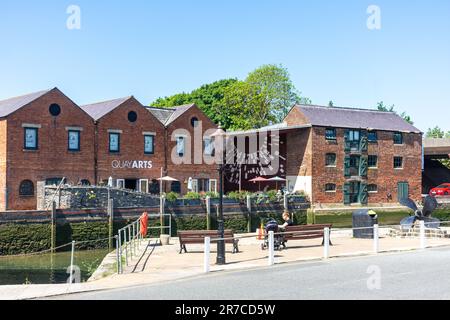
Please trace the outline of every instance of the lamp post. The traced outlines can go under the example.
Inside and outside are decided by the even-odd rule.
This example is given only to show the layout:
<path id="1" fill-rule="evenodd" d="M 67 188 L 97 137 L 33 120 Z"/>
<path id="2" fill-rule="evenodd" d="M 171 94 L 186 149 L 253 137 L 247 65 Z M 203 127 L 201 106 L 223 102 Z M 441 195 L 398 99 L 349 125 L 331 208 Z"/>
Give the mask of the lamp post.
<path id="1" fill-rule="evenodd" d="M 226 158 L 225 153 L 225 138 L 226 134 L 220 125 L 219 126 L 215 133 L 210 136 L 215 138 L 215 142 L 216 150 L 219 150 L 218 168 L 219 176 L 219 206 L 218 229 L 218 235 L 221 240 L 217 241 L 217 259 L 216 264 L 221 265 L 226 264 L 225 251 L 225 240 L 223 240 L 224 236 L 225 236 L 223 212 L 223 197 L 224 189 L 223 191 L 225 165 L 224 163 Z M 217 144 L 220 143 L 220 145 Z"/>

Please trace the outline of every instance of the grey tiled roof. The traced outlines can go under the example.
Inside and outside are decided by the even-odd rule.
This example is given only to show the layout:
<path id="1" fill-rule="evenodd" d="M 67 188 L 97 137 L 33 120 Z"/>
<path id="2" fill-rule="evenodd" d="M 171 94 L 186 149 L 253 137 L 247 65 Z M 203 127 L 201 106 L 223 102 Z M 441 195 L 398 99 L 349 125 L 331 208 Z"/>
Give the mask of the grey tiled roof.
<path id="1" fill-rule="evenodd" d="M 30 103 L 39 98 L 54 89 L 48 89 L 50 90 L 46 90 L 33 93 L 25 95 L 12 98 L 6 100 L 0 101 L 0 117 L 5 117 Z"/>
<path id="2" fill-rule="evenodd" d="M 190 105 L 186 105 L 178 106 L 170 108 L 166 108 L 148 107 L 147 109 L 161 122 L 166 126 L 170 125 L 173 122 L 192 107 L 196 106 L 194 105 L 196 104 L 188 104 Z"/>
<path id="3" fill-rule="evenodd" d="M 113 100 L 96 103 L 82 106 L 80 107 L 87 113 L 96 121 L 98 120 L 112 111 L 121 105 L 128 100 L 132 98 L 132 96 L 128 96 L 130 97 L 126 97 Z"/>
<path id="4" fill-rule="evenodd" d="M 398 115 L 392 112 L 386 112 L 374 110 L 336 107 L 329 107 L 309 105 L 297 105 L 296 107 L 305 115 L 311 125 L 316 126 L 346 128 L 367 129 L 421 133 L 421 131 L 407 122 Z"/>

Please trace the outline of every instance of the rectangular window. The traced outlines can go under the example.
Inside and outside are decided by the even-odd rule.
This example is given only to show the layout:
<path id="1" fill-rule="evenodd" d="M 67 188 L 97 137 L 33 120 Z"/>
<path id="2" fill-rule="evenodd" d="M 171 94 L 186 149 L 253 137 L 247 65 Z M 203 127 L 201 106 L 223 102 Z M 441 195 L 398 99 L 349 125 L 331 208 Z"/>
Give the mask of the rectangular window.
<path id="1" fill-rule="evenodd" d="M 378 191 L 378 186 L 374 184 L 369 184 L 367 188 L 369 193 L 377 193 Z"/>
<path id="2" fill-rule="evenodd" d="M 139 192 L 144 193 L 149 193 L 149 183 L 148 179 L 140 179 L 139 182 Z"/>
<path id="3" fill-rule="evenodd" d="M 145 135 L 144 138 L 145 139 L 144 152 L 146 154 L 154 154 L 154 136 L 152 135 Z"/>
<path id="4" fill-rule="evenodd" d="M 326 131 L 325 136 L 326 134 L 326 139 L 329 140 L 336 140 L 337 138 L 336 133 L 336 129 L 332 128 L 327 128 Z"/>
<path id="5" fill-rule="evenodd" d="M 368 134 L 368 141 L 374 143 L 378 141 L 377 132 L 375 131 L 369 131 Z"/>
<path id="6" fill-rule="evenodd" d="M 114 153 L 119 153 L 120 151 L 120 134 L 118 133 L 109 133 L 109 152 Z"/>
<path id="7" fill-rule="evenodd" d="M 336 184 L 334 184 L 328 183 L 330 184 L 326 184 L 325 187 L 325 192 L 336 192 Z"/>
<path id="8" fill-rule="evenodd" d="M 394 157 L 394 168 L 397 169 L 402 169 L 403 167 L 403 158 L 401 157 Z"/>
<path id="9" fill-rule="evenodd" d="M 215 193 L 217 193 L 217 180 L 215 179 L 211 179 L 209 185 L 210 190 L 208 191 Z"/>
<path id="10" fill-rule="evenodd" d="M 181 157 L 183 157 L 185 153 L 185 138 L 180 136 L 176 138 L 177 144 L 177 154 Z"/>
<path id="11" fill-rule="evenodd" d="M 330 154 L 326 154 L 326 166 L 329 167 L 335 167 L 336 165 L 336 154 L 332 153 L 328 153 Z"/>
<path id="12" fill-rule="evenodd" d="M 68 132 L 68 150 L 71 151 L 80 151 L 80 131 L 70 130 Z"/>
<path id="13" fill-rule="evenodd" d="M 359 142 L 360 140 L 360 131 L 356 130 L 350 130 L 349 133 L 349 141 L 354 142 Z"/>
<path id="14" fill-rule="evenodd" d="M 120 189 L 125 189 L 125 179 L 117 179 L 116 187 Z"/>
<path id="15" fill-rule="evenodd" d="M 377 168 L 378 164 L 378 157 L 375 155 L 369 155 L 368 158 L 368 167 L 371 168 Z"/>
<path id="16" fill-rule="evenodd" d="M 209 156 L 213 156 L 214 154 L 214 144 L 212 139 L 210 138 L 205 138 L 204 141 L 204 151 L 205 155 Z"/>
<path id="17" fill-rule="evenodd" d="M 24 131 L 24 149 L 29 150 L 38 150 L 38 129 L 36 128 L 25 128 Z"/>
<path id="18" fill-rule="evenodd" d="M 403 134 L 399 132 L 395 132 L 393 136 L 394 144 L 400 145 L 403 144 Z"/>

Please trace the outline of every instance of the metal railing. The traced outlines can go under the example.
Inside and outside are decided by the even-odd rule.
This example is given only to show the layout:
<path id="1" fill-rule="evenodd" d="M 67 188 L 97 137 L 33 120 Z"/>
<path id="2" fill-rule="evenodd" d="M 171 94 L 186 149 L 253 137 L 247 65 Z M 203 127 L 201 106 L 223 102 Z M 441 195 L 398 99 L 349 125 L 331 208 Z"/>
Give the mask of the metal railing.
<path id="1" fill-rule="evenodd" d="M 344 231 L 367 230 L 373 230 L 373 254 L 380 254 L 380 228 L 390 228 L 399 227 L 402 231 L 402 227 L 398 225 L 385 225 L 381 226 L 377 224 L 372 227 L 364 227 L 354 228 L 338 229 L 324 228 L 323 231 L 324 236 L 323 253 L 323 259 L 326 260 L 330 258 L 330 239 L 332 231 Z M 275 263 L 275 236 L 282 236 L 291 234 L 311 234 L 312 230 L 303 230 L 305 231 L 282 232 L 275 233 L 272 230 L 263 236 L 267 238 L 268 244 L 268 265 L 272 267 Z M 211 243 L 223 240 L 235 240 L 255 237 L 255 235 L 250 235 L 248 236 L 244 236 L 228 238 L 217 238 L 205 237 L 204 242 L 204 273 L 210 273 L 210 263 Z M 419 221 L 419 237 L 420 243 L 418 249 L 425 250 L 428 246 L 426 232 L 428 230 L 437 230 L 434 228 L 427 229 L 427 226 L 434 226 L 437 222 L 429 222 Z M 450 221 L 440 221 L 440 225 L 450 224 Z M 412 229 L 414 231 L 414 225 Z"/>
<path id="2" fill-rule="evenodd" d="M 127 267 L 130 266 L 130 262 L 135 258 L 139 258 L 142 244 L 147 235 L 143 235 L 141 231 L 142 223 L 141 225 L 142 215 L 140 218 L 128 225 L 119 230 L 118 231 L 118 235 L 114 238 L 116 239 L 117 255 L 117 274 L 123 274 L 123 263 L 125 263 Z M 162 225 L 163 226 L 148 227 L 147 230 L 154 230 L 158 229 L 161 230 L 161 235 L 164 229 L 169 229 L 169 236 L 172 236 L 172 223 L 170 214 L 148 214 L 149 219 L 153 217 L 161 218 L 169 217 L 168 226 Z"/>

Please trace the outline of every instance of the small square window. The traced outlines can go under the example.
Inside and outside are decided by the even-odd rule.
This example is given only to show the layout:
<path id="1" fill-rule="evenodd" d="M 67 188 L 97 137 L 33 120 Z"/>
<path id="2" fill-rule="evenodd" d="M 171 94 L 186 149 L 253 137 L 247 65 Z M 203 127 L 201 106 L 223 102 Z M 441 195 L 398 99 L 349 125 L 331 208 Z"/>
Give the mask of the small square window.
<path id="1" fill-rule="evenodd" d="M 337 129 L 331 128 L 327 128 L 326 131 L 325 136 L 326 134 L 326 139 L 329 140 L 335 140 L 337 139 L 336 130 Z"/>
<path id="2" fill-rule="evenodd" d="M 368 158 L 368 167 L 371 168 L 377 168 L 378 164 L 378 157 L 375 155 L 369 155 Z"/>
<path id="3" fill-rule="evenodd" d="M 326 154 L 326 166 L 328 167 L 332 167 L 336 166 L 336 154 L 332 153 L 328 153 L 330 154 Z"/>
<path id="4" fill-rule="evenodd" d="M 403 167 L 403 158 L 401 157 L 394 157 L 394 168 L 397 169 L 402 169 Z"/>
<path id="5" fill-rule="evenodd" d="M 377 193 L 378 191 L 378 186 L 374 184 L 369 184 L 367 188 L 369 193 Z"/>
<path id="6" fill-rule="evenodd" d="M 145 137 L 145 141 L 144 152 L 146 154 L 150 154 L 148 155 L 154 154 L 154 136 L 152 135 L 146 135 Z"/>
<path id="7" fill-rule="evenodd" d="M 80 151 L 80 131 L 77 131 L 71 130 L 69 131 L 68 132 L 68 150 L 71 151 Z"/>
<path id="8" fill-rule="evenodd" d="M 375 131 L 369 131 L 368 134 L 368 141 L 372 143 L 374 143 L 378 141 L 377 132 Z"/>
<path id="9" fill-rule="evenodd" d="M 110 133 L 109 136 L 109 152 L 114 153 L 119 153 L 120 151 L 120 134 L 118 133 Z"/>
<path id="10" fill-rule="evenodd" d="M 330 184 L 326 184 L 325 187 L 325 192 L 335 192 L 336 190 L 336 184 L 334 184 L 328 183 Z"/>
<path id="11" fill-rule="evenodd" d="M 395 132 L 393 136 L 394 144 L 400 145 L 403 144 L 403 134 L 399 132 Z"/>
<path id="12" fill-rule="evenodd" d="M 29 150 L 38 150 L 38 129 L 36 128 L 25 128 L 24 131 L 24 149 Z"/>

